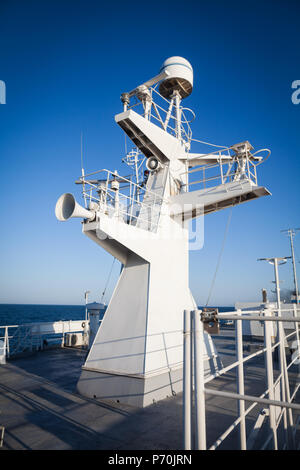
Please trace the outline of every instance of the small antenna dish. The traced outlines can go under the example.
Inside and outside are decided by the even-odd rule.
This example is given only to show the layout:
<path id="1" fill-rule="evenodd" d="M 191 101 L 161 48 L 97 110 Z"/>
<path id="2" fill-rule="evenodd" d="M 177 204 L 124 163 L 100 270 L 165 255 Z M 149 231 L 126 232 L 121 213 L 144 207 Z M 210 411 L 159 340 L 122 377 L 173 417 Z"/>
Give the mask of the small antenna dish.
<path id="1" fill-rule="evenodd" d="M 182 57 L 177 56 L 173 56 L 165 60 L 161 68 L 160 72 L 168 72 L 168 76 L 162 80 L 159 87 L 159 91 L 162 96 L 168 99 L 173 95 L 174 91 L 178 91 L 182 99 L 187 97 L 192 93 L 193 85 L 193 69 L 191 65 L 187 60 Z"/>

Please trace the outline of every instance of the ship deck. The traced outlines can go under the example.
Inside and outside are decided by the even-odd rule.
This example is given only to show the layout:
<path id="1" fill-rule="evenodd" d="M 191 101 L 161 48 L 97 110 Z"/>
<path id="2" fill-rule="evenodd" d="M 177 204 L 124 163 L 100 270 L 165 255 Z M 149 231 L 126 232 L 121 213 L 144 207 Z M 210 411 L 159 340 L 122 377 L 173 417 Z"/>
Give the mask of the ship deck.
<path id="1" fill-rule="evenodd" d="M 84 397 L 76 393 L 76 385 L 87 351 L 68 348 L 44 350 L 32 355 L 11 360 L 5 365 L 0 365 L 0 424 L 5 426 L 3 449 L 60 450 L 128 450 L 132 449 L 139 450 L 183 450 L 183 408 L 182 393 L 170 397 L 143 409 Z M 215 440 L 237 418 L 237 401 L 230 399 L 208 395 L 206 399 L 207 433 L 207 446 L 211 446 Z M 257 396 L 265 391 L 265 373 L 263 357 L 249 360 L 245 368 L 245 393 Z M 235 360 L 234 330 L 223 329 L 220 335 L 213 338 L 224 365 L 228 365 Z M 208 387 L 236 392 L 235 369 L 210 382 Z M 219 449 L 239 449 L 238 426 L 223 443 Z M 248 433 L 255 423 L 260 405 L 247 415 L 246 424 Z M 289 374 L 292 391 L 299 378 L 299 366 L 292 366 Z M 244 341 L 244 354 L 249 354 L 251 343 Z M 298 390 L 294 403 L 299 403 L 300 395 Z M 252 351 L 256 346 L 252 343 Z M 246 407 L 251 404 L 246 401 Z"/>

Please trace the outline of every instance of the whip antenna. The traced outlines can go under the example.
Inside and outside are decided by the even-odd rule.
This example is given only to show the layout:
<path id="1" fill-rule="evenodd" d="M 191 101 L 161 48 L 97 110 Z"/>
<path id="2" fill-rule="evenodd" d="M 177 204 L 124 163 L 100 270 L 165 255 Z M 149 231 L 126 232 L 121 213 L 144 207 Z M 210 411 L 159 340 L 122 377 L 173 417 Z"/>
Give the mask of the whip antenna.
<path id="1" fill-rule="evenodd" d="M 86 208 L 86 198 L 85 189 L 84 176 L 85 176 L 83 164 L 83 134 L 81 130 L 81 172 L 82 178 L 83 190 L 83 194 L 85 206 Z"/>

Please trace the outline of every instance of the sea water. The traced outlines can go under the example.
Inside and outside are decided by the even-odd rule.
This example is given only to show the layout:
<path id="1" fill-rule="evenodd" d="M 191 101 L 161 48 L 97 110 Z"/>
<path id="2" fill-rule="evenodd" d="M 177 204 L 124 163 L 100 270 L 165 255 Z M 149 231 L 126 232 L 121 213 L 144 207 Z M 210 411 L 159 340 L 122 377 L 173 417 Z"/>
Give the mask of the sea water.
<path id="1" fill-rule="evenodd" d="M 70 320 L 81 320 L 85 318 L 85 305 L 58 305 L 14 304 L 0 304 L 0 326 L 13 325 L 19 325 L 38 322 L 51 322 L 63 320 L 63 321 Z M 233 311 L 234 307 L 218 307 L 220 312 Z"/>

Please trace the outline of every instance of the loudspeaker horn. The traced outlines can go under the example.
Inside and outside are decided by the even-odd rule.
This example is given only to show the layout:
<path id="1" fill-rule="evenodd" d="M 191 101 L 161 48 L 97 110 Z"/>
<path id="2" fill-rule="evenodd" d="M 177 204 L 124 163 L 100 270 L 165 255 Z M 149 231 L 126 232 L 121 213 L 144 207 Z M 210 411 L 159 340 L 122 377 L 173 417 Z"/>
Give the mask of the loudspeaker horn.
<path id="1" fill-rule="evenodd" d="M 95 212 L 86 209 L 76 202 L 74 196 L 70 193 L 65 193 L 60 196 L 56 203 L 55 212 L 56 218 L 60 221 L 65 221 L 71 218 L 78 218 L 93 219 L 95 216 Z"/>

